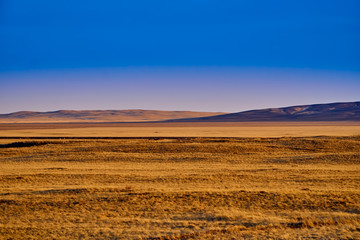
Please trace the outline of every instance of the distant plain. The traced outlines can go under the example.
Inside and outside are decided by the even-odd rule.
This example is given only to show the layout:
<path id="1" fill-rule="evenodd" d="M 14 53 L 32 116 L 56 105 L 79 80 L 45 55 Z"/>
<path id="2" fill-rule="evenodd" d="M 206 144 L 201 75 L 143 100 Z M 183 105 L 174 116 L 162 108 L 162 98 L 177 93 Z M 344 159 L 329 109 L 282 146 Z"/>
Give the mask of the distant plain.
<path id="1" fill-rule="evenodd" d="M 309 136 L 345 136 L 360 135 L 360 121 L 356 122 L 223 122 L 212 122 L 208 123 L 196 122 L 178 122 L 128 123 L 44 123 L 0 124 L 0 137 L 53 137 L 57 136 L 60 137 L 277 137 L 290 136 L 294 137 Z"/>

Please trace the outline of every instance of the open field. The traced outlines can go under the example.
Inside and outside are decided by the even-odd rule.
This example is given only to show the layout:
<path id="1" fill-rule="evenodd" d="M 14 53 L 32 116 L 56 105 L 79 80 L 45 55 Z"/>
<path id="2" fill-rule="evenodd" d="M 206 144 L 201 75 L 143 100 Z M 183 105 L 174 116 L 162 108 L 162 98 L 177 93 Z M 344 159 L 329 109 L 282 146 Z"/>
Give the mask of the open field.
<path id="1" fill-rule="evenodd" d="M 360 122 L 222 122 L 205 123 L 197 122 L 193 123 L 189 122 L 180 123 L 170 122 L 155 122 L 151 123 L 64 123 L 30 124 L 0 124 L 0 137 L 25 137 L 34 136 L 51 137 L 55 136 L 64 137 L 154 137 L 246 137 L 281 137 L 286 136 L 290 137 L 317 136 L 347 136 L 360 135 Z"/>
<path id="2" fill-rule="evenodd" d="M 360 239 L 360 138 L 355 136 L 349 137 L 323 137 L 244 138 L 235 138 L 121 139 L 98 139 L 94 140 L 76 139 L 65 140 L 43 139 L 0 139 L 0 238 L 5 239 L 239 239 L 243 238 L 256 239 L 272 238 L 281 239 L 321 238 L 326 239 Z"/>

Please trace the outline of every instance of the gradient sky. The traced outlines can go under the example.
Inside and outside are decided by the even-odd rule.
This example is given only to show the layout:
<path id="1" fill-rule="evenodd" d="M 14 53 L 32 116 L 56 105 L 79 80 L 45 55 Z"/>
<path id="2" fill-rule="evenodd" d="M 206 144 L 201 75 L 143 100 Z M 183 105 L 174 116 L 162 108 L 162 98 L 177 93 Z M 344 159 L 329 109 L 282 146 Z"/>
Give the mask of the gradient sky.
<path id="1" fill-rule="evenodd" d="M 131 0 L 127 1 L 57 0 L 0 0 L 0 114 L 23 110 L 46 111 L 65 109 L 140 109 L 214 111 L 235 112 L 254 108 L 277 107 L 292 105 L 360 100 L 360 1 L 356 0 L 293 0 L 246 0 L 228 1 L 224 0 L 160 1 Z"/>

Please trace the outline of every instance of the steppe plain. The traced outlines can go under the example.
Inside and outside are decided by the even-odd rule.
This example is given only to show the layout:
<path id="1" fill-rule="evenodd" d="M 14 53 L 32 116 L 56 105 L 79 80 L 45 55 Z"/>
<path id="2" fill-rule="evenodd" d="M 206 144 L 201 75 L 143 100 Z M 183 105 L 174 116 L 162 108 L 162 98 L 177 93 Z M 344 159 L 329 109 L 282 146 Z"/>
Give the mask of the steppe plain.
<path id="1" fill-rule="evenodd" d="M 290 137 L 313 136 L 347 136 L 360 135 L 360 121 L 351 121 L 347 122 L 342 122 L 158 122 L 136 123 L 83 123 L 85 122 L 72 123 L 0 123 L 0 137 L 282 137 L 286 136 Z"/>
<path id="2" fill-rule="evenodd" d="M 267 239 L 360 239 L 360 123 L 353 122 L 331 123 L 165 123 L 158 125 L 154 123 L 120 124 L 0 124 L 0 171 L 0 239 Z"/>

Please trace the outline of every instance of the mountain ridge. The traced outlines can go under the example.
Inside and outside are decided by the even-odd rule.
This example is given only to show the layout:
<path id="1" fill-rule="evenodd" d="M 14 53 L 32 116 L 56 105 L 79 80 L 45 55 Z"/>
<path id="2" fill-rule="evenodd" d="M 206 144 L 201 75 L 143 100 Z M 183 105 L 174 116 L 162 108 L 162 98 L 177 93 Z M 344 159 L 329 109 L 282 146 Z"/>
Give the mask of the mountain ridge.
<path id="1" fill-rule="evenodd" d="M 178 119 L 170 120 L 168 121 L 189 122 L 231 122 L 272 121 L 360 121 L 360 100 L 355 102 L 342 102 L 306 105 L 300 105 L 277 108 L 271 108 L 252 110 L 234 113 L 205 117 L 186 119 Z"/>
<path id="2" fill-rule="evenodd" d="M 304 105 L 300 105 L 276 108 L 270 108 L 251 110 L 233 113 L 213 112 L 179 111 L 148 110 L 140 109 L 112 110 L 60 110 L 44 112 L 26 111 L 22 111 L 5 114 L 0 114 L 0 123 L 25 123 L 68 122 L 157 122 L 249 122 L 256 122 L 303 121 L 360 121 L 360 101 L 354 102 L 342 102 Z"/>
<path id="3" fill-rule="evenodd" d="M 29 111 L 21 111 L 5 114 L 0 114 L 0 123 L 22 123 L 37 122 L 41 123 L 50 122 L 132 122 L 155 121 L 162 121 L 171 119 L 200 117 L 224 114 L 224 112 L 207 112 L 185 111 L 170 111 L 154 110 L 132 109 L 128 109 L 124 110 L 60 110 L 43 112 Z"/>

